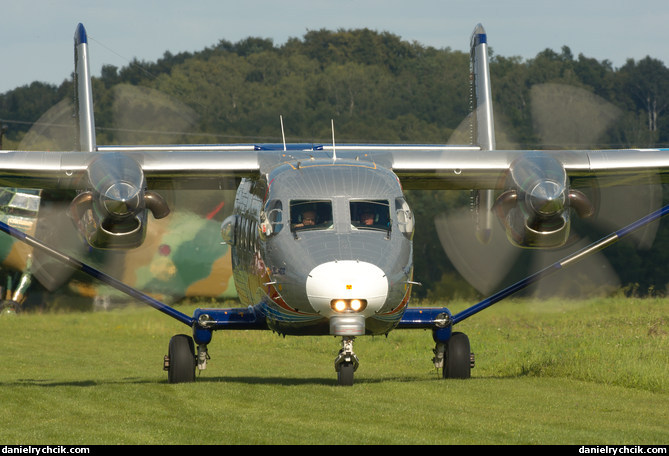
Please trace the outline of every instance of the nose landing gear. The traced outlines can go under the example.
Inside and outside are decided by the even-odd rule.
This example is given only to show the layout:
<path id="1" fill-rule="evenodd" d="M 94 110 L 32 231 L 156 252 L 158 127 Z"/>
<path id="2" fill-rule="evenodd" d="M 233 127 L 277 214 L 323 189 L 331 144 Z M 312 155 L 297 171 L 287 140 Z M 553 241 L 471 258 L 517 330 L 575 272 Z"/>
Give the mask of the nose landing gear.
<path id="1" fill-rule="evenodd" d="M 353 384 L 354 373 L 357 369 L 359 364 L 358 359 L 353 350 L 353 343 L 354 337 L 344 336 L 342 339 L 342 347 L 335 361 L 335 369 L 337 373 L 337 384 L 340 386 L 352 386 Z"/>

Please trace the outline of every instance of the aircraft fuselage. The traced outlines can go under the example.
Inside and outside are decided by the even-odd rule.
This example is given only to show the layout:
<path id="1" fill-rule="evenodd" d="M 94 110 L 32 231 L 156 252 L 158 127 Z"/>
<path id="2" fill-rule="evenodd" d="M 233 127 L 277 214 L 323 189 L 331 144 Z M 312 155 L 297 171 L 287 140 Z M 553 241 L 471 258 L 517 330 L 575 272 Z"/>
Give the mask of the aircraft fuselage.
<path id="1" fill-rule="evenodd" d="M 395 327 L 404 313 L 411 292 L 413 218 L 404 197 L 397 177 L 389 170 L 367 161 L 326 158 L 279 164 L 257 179 L 243 179 L 237 192 L 233 216 L 224 222 L 222 229 L 224 238 L 232 245 L 232 258 L 235 283 L 240 300 L 247 306 L 260 306 L 270 328 L 282 334 L 329 334 L 347 336 L 386 333 Z"/>

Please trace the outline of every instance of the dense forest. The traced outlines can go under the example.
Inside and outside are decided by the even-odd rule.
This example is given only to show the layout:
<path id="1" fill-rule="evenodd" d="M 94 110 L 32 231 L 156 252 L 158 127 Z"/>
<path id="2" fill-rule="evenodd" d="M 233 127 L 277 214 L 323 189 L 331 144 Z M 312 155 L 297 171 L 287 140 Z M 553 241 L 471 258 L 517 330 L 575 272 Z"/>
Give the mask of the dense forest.
<path id="1" fill-rule="evenodd" d="M 463 123 L 471 111 L 469 55 L 465 53 L 407 42 L 392 34 L 361 30 L 311 31 L 278 47 L 269 39 L 249 38 L 236 43 L 224 41 L 196 53 L 166 54 L 156 62 L 134 60 L 124 67 L 104 66 L 99 77 L 93 80 L 98 144 L 281 142 L 279 115 L 283 117 L 287 141 L 330 143 L 333 118 L 338 143 L 466 143 L 469 139 Z M 558 52 L 548 49 L 528 60 L 491 54 L 491 71 L 498 148 L 529 149 L 568 148 L 624 148 L 669 146 L 669 70 L 662 61 L 647 57 L 637 62 L 631 59 L 618 69 L 609 62 L 574 54 L 565 46 Z M 415 292 L 420 296 L 475 296 L 478 292 L 463 282 L 440 247 L 433 220 L 436 214 L 467 200 L 466 195 L 447 196 L 439 193 L 414 191 L 409 195 L 418 221 L 415 239 L 416 279 L 425 285 Z M 0 94 L 0 117 L 3 129 L 2 148 L 23 148 L 36 121 L 53 106 L 73 98 L 72 80 L 57 86 L 37 82 Z M 663 293 L 669 280 L 669 230 L 661 224 L 652 249 L 638 250 L 633 242 L 622 243 L 605 253 L 627 291 Z"/>

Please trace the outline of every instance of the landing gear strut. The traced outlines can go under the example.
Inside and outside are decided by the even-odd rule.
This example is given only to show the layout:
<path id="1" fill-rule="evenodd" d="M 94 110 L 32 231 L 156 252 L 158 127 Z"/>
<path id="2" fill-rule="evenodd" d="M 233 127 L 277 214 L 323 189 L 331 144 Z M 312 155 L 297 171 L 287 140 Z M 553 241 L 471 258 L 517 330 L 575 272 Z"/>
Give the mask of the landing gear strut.
<path id="1" fill-rule="evenodd" d="M 30 270 L 31 258 L 29 258 L 27 268 L 21 275 L 15 289 L 13 291 L 11 284 L 12 280 L 11 276 L 8 276 L 7 288 L 3 291 L 1 286 L 0 289 L 0 294 L 5 294 L 5 299 L 0 299 L 0 315 L 5 314 L 17 314 L 22 310 L 22 306 L 26 298 L 26 293 L 32 281 L 32 278 Z"/>
<path id="2" fill-rule="evenodd" d="M 342 339 L 342 347 L 335 361 L 335 369 L 337 373 L 337 381 L 339 386 L 352 386 L 353 384 L 354 373 L 357 369 L 359 364 L 358 359 L 353 350 L 353 343 L 354 337 L 344 336 Z"/>
<path id="3" fill-rule="evenodd" d="M 464 333 L 454 332 L 448 340 L 444 342 L 438 341 L 434 350 L 434 356 L 433 361 L 436 368 L 441 368 L 443 378 L 456 378 L 463 379 L 470 378 L 471 374 L 471 370 L 474 366 L 474 355 L 470 350 L 470 345 L 468 337 Z"/>

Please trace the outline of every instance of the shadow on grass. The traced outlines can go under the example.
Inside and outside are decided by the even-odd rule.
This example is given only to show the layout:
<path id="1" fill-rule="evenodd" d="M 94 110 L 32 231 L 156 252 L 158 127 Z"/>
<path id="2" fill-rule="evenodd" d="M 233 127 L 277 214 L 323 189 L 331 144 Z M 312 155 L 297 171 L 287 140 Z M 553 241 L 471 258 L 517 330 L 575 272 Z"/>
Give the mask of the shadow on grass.
<path id="1" fill-rule="evenodd" d="M 84 388 L 108 385 L 147 384 L 168 384 L 167 378 L 145 378 L 133 377 L 116 380 L 75 380 L 33 379 L 29 378 L 12 381 L 0 382 L 0 387 L 41 387 L 45 388 L 68 387 L 79 387 Z M 258 385 L 297 386 L 306 385 L 337 386 L 336 374 L 331 377 L 277 377 L 239 376 L 197 377 L 194 383 L 222 383 Z M 399 377 L 367 378 L 361 376 L 355 379 L 354 384 L 379 384 L 388 382 L 405 383 L 414 383 L 439 380 L 438 378 L 410 377 L 405 376 Z"/>
<path id="2" fill-rule="evenodd" d="M 298 378 L 292 377 L 254 377 L 250 376 L 199 378 L 195 382 L 232 383 L 289 386 L 310 385 L 333 386 L 337 386 L 337 379 L 335 374 L 331 377 L 302 377 Z M 359 384 L 377 384 L 394 382 L 399 383 L 409 383 L 430 381 L 433 379 L 427 379 L 423 377 L 406 377 L 408 376 L 396 377 L 370 378 L 360 375 L 354 379 L 354 385 Z"/>

